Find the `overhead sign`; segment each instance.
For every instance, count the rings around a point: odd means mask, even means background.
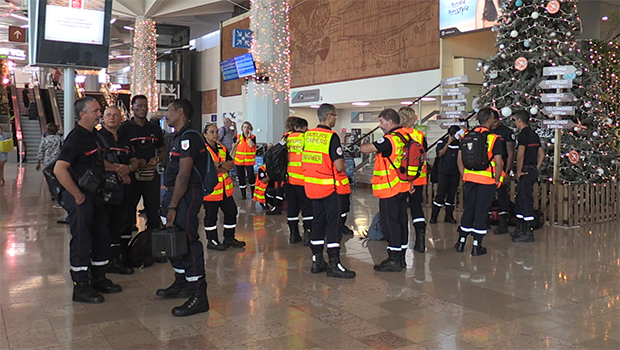
[[[26,61],[27,59],[26,51],[24,50],[12,48],[0,48],[0,58],[5,59],[7,59],[15,61]]]
[[[440,116],[443,118],[465,118],[468,116],[468,112],[467,111],[457,110],[455,111],[444,111],[440,112]]]
[[[441,103],[441,107],[455,107],[466,106],[467,104],[467,99],[454,99],[450,100],[442,100]]]
[[[470,93],[471,91],[469,88],[465,87],[457,87],[455,88],[446,88],[442,89],[442,95],[445,96],[450,96],[465,95]]]
[[[544,114],[549,115],[575,115],[575,106],[545,106],[542,111]]]
[[[556,80],[545,80],[540,82],[538,86],[542,89],[567,89],[572,88],[573,84],[573,81],[568,79],[560,79]]]
[[[546,129],[572,129],[575,125],[575,123],[571,120],[542,120],[540,127]]]
[[[458,76],[447,78],[441,80],[441,86],[454,85],[458,84],[467,83],[468,81],[468,76],[466,75],[461,75],[463,76]]]
[[[9,26],[8,31],[9,35],[8,36],[10,42],[18,42],[25,43],[26,41],[26,30],[27,29],[16,26]]]
[[[439,20],[440,36],[442,37],[464,33],[491,27],[495,24],[496,19],[503,15],[500,9],[496,10],[491,1],[487,2],[476,0],[439,0]],[[496,12],[497,18],[489,18],[492,14]],[[489,5],[493,6],[493,10],[486,11]]]
[[[366,111],[364,112],[352,112],[351,115],[351,122],[354,123],[367,123],[371,122],[375,123],[379,122],[379,115],[381,111]]]
[[[443,122],[439,125],[441,129],[448,129],[452,126],[458,126],[462,128],[466,128],[467,126],[467,122],[463,121],[456,121],[452,122]]]
[[[570,102],[575,101],[577,100],[575,96],[571,93],[551,93],[547,94],[541,94],[541,101],[546,103],[565,102]]]
[[[572,74],[576,73],[576,69],[573,65],[569,65],[567,66],[560,66],[544,67],[543,70],[543,76],[552,76],[565,75]]]
[[[248,49],[251,48],[252,38],[252,34],[253,34],[251,30],[239,29],[234,29],[233,32],[233,37],[232,46],[236,48],[244,48]]]
[[[292,103],[293,103],[315,102],[320,101],[320,89],[314,89],[310,90],[294,91],[291,93],[292,99]]]

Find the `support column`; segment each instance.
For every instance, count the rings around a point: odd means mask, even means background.
[[[284,121],[289,115],[290,61],[289,0],[251,0],[251,9],[250,28],[253,32],[252,52],[256,63],[257,77],[268,77],[268,82],[260,82],[253,79],[248,80],[248,86],[245,119],[252,123],[258,142],[265,142],[270,143],[277,142],[284,133]]]
[[[76,92],[75,89],[75,68],[65,68],[64,75],[64,112],[63,131],[65,138],[74,127],[76,120],[75,121],[74,106]]]
[[[152,115],[158,111],[158,98],[156,76],[157,63],[156,38],[156,21],[142,16],[136,17],[132,41],[132,56],[131,61],[132,79],[131,90],[132,96],[139,95],[145,95],[148,100],[149,111]]]

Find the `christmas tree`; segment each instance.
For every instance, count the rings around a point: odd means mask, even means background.
[[[580,49],[574,37],[582,30],[576,0],[507,0],[497,25],[492,30],[497,33],[496,40],[497,54],[479,63],[479,69],[483,70],[484,82],[480,92],[479,105],[484,106],[495,106],[505,119],[521,108],[529,111],[534,122],[532,126],[540,136],[546,156],[543,166],[539,172],[541,179],[552,181],[555,141],[560,142],[559,183],[599,183],[615,179],[618,173],[616,161],[618,153],[614,145],[617,138],[614,128],[615,121],[607,111],[607,105],[601,102],[602,92],[597,73],[593,71],[587,54]],[[556,113],[560,119],[570,119],[575,125],[569,129],[560,130],[560,140],[555,140],[555,130],[542,128],[544,120],[556,119]],[[544,73],[544,67],[569,66],[575,67],[564,71],[562,76],[549,75],[553,70]],[[562,112],[558,109],[552,110],[557,105],[568,106]],[[564,80],[565,89],[555,90],[561,84],[560,80]],[[560,91],[566,94],[552,96],[548,95]],[[554,82],[541,82],[559,79]],[[545,89],[552,86],[553,90]]]

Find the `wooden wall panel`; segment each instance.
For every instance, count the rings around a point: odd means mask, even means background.
[[[292,86],[295,87],[434,69],[439,68],[439,1],[432,0],[293,0],[290,19],[291,37],[291,58]]]
[[[217,93],[217,89],[212,89],[214,90],[203,91],[202,94],[202,114],[217,114],[217,100],[218,98]]]
[[[250,19],[248,17],[241,20],[223,27],[221,31],[221,59],[224,60],[247,53],[250,50],[241,48],[233,48],[232,43],[233,29],[249,29],[250,25]],[[245,79],[236,79],[231,81],[225,82],[222,81],[221,95],[224,97],[239,95],[241,94],[241,87],[245,84]],[[221,76],[221,71],[217,73]]]

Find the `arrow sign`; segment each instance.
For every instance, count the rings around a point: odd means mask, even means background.
[[[552,76],[563,75],[572,74],[576,73],[576,69],[574,66],[570,65],[568,66],[560,66],[544,67],[543,70],[543,76]]]
[[[464,83],[467,83],[468,81],[468,77],[467,75],[463,75],[461,76],[457,76],[449,78],[443,79],[441,80],[441,84],[442,86],[453,85]]]
[[[560,79],[556,80],[545,80],[540,82],[538,86],[542,89],[567,89],[572,88],[573,84],[573,81],[568,79]]]
[[[446,88],[442,90],[442,95],[445,96],[451,96],[464,95],[469,94],[471,90],[469,88],[465,87],[457,87],[455,88]]]
[[[468,115],[467,111],[457,110],[455,111],[442,111],[439,115],[443,118],[464,118],[468,116]]]
[[[540,127],[546,129],[572,129],[575,125],[575,123],[571,120],[542,120]]]
[[[454,122],[443,122],[440,124],[440,128],[446,130],[444,129],[449,129],[449,127],[454,126],[458,126],[462,128],[464,128],[467,126],[467,122],[456,121]]]
[[[25,29],[17,26],[9,26],[8,33],[9,41],[14,42],[26,42],[26,34]]]
[[[168,90],[169,93],[175,93],[176,91],[176,89],[173,84],[167,85],[169,84],[164,84],[164,90]]]
[[[541,101],[546,103],[551,102],[549,103],[562,102],[570,102],[575,101],[577,100],[575,96],[571,93],[551,93],[547,94],[541,94]]]
[[[575,106],[545,106],[542,112],[547,115],[575,115]]]
[[[442,100],[441,102],[441,106],[444,107],[453,107],[466,106],[467,104],[467,99],[454,99],[452,100]]]

